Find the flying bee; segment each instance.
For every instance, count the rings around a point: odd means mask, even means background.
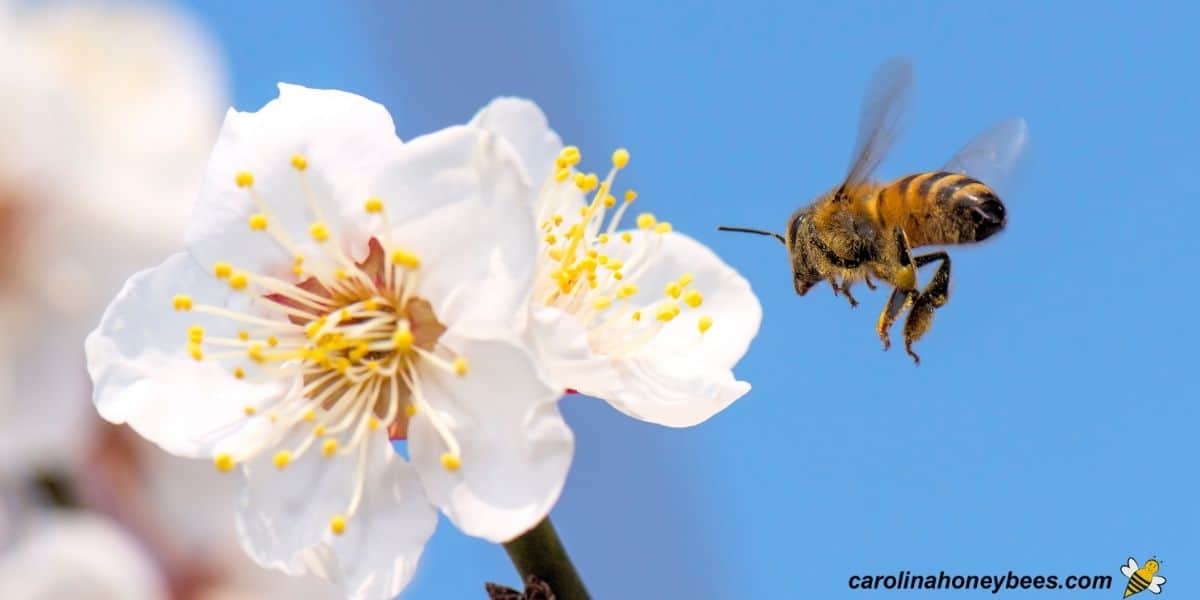
[[[872,278],[886,282],[894,288],[877,321],[877,332],[885,350],[890,347],[889,329],[904,310],[909,309],[904,326],[905,351],[919,364],[920,359],[912,347],[930,328],[935,310],[947,304],[949,294],[951,256],[943,250],[914,256],[917,247],[978,243],[1001,231],[1007,223],[1006,208],[993,188],[981,180],[1001,175],[1013,165],[1026,144],[1027,129],[1023,118],[1006,119],[969,142],[940,170],[911,174],[889,182],[874,181],[871,177],[895,141],[912,89],[912,66],[904,59],[893,59],[878,69],[869,85],[860,116],[858,136],[848,171],[842,182],[809,205],[796,211],[787,222],[785,234],[750,228],[719,227],[723,230],[774,236],[788,248],[796,293],[802,295],[821,282],[829,282],[835,295],[844,295],[852,307],[858,304],[850,289],[857,280],[874,289]],[[918,288],[917,269],[938,262],[936,273],[924,288]]]
[[[1122,574],[1129,578],[1123,597],[1127,598],[1132,595],[1147,590],[1154,594],[1162,593],[1161,586],[1166,583],[1166,579],[1156,574],[1161,564],[1157,559],[1152,557],[1146,561],[1145,565],[1140,568],[1134,558],[1129,557],[1127,564],[1121,567]]]

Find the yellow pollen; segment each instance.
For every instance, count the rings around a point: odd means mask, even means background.
[[[306,159],[302,154],[296,154],[291,157],[291,165],[299,171],[303,171],[307,169],[308,163]]]
[[[193,325],[188,328],[188,337],[190,342],[197,344],[202,342],[205,332],[203,327],[199,325]]]
[[[203,360],[203,354],[201,348],[198,344],[189,344],[188,349],[189,353],[194,360],[199,361]]]
[[[410,403],[406,404],[404,408],[405,415],[407,418],[411,418],[417,413],[417,409],[416,405],[410,402]]]
[[[624,196],[624,201],[628,203],[632,202],[636,199],[638,195],[635,190],[630,189],[625,191]]]
[[[616,199],[611,194],[604,196],[604,205],[606,208],[610,208],[614,207],[616,203]]]
[[[613,276],[614,279],[619,281],[623,279],[624,275],[619,271],[614,271]]]
[[[570,170],[567,168],[557,168],[554,177],[557,182],[561,183],[567,180],[570,176]]]
[[[396,330],[393,336],[393,344],[396,350],[403,352],[407,352],[412,349],[414,341],[413,332],[406,328]]]
[[[641,319],[641,313],[640,311],[636,311],[632,313],[631,318],[635,321],[640,321]]]
[[[564,253],[563,249],[559,247],[553,247],[548,250],[548,255],[552,260],[557,261],[562,260]]]
[[[563,220],[563,216],[560,214],[555,214],[552,218],[555,225],[556,226],[561,225],[561,224]]]
[[[371,298],[363,301],[363,306],[364,310],[371,311],[377,310],[379,305],[377,300],[375,298]]]
[[[703,301],[703,296],[698,290],[689,290],[683,297],[684,302],[689,306],[693,308],[699,307]]]
[[[574,165],[581,161],[581,154],[579,148],[575,146],[566,146],[560,153],[559,157],[562,158],[567,165]]]
[[[330,519],[330,529],[333,534],[341,536],[345,532],[346,526],[346,519],[341,515],[336,515]]]
[[[316,242],[325,242],[329,237],[329,231],[327,225],[321,222],[317,222],[310,225],[309,230],[310,235]]]
[[[366,362],[366,367],[369,371],[374,372],[378,371],[379,367],[378,361],[372,360]]]
[[[251,406],[245,406],[243,409],[244,414],[247,416],[253,416],[257,412],[255,407]]]
[[[448,471],[455,472],[461,467],[461,459],[457,455],[450,453],[444,453],[441,457],[442,466]]]
[[[674,319],[679,314],[680,310],[679,306],[673,302],[668,302],[661,306],[656,313],[656,319],[662,322],[668,322]]]
[[[553,234],[548,234],[544,239],[546,243],[551,244],[552,244],[556,243],[557,239],[555,235]]]
[[[324,425],[319,425],[314,428],[313,435],[316,437],[320,437],[325,436],[326,430]]]
[[[702,316],[698,321],[697,326],[700,333],[703,334],[710,329],[713,323],[713,319],[709,316]]]
[[[338,280],[346,280],[349,276],[347,272],[344,268],[338,267],[335,271],[335,278]]]
[[[247,353],[250,358],[256,362],[261,363],[265,361],[265,356],[263,353],[263,345],[257,342],[253,342],[247,348]]]
[[[399,265],[409,269],[417,269],[420,265],[419,257],[415,254],[408,251],[398,249],[391,252],[391,260],[393,264]]]
[[[371,417],[368,422],[368,426],[371,431],[376,431],[380,426],[380,421],[375,417]]]
[[[459,376],[465,376],[468,371],[468,364],[465,358],[460,356],[455,359],[452,366],[455,373]]]
[[[623,262],[618,259],[610,259],[606,265],[609,269],[614,271],[619,269],[623,266]]]
[[[276,347],[279,343],[277,338],[273,336],[271,336],[266,339],[268,346],[272,347]]]
[[[238,379],[243,379],[245,376],[244,368],[243,370],[241,367],[236,367],[233,371],[234,377]]]
[[[603,244],[609,243],[608,242],[611,237],[607,234],[598,234],[597,239],[598,243]]]
[[[676,282],[669,282],[665,287],[664,291],[665,295],[674,299],[678,299],[682,291],[681,286]]]
[[[291,460],[291,453],[286,450],[281,450],[274,455],[273,460],[273,464],[277,469],[281,470],[287,467]]]
[[[630,159],[630,153],[624,148],[619,148],[612,154],[612,162],[614,167],[618,169],[622,169],[626,167]]]
[[[310,409],[304,413],[303,417],[305,421],[309,421],[310,422],[315,420],[315,411]]]
[[[223,262],[215,262],[213,268],[213,272],[216,277],[223,279],[229,277],[232,272],[232,267],[229,263]]]
[[[237,172],[235,176],[235,182],[238,187],[245,188],[251,187],[254,183],[254,178],[253,174],[247,171]]]
[[[593,307],[598,310],[603,310],[608,308],[612,305],[612,300],[606,296],[599,296],[594,299],[593,303]]]
[[[334,438],[326,438],[322,444],[321,452],[324,457],[328,458],[333,456],[338,449],[338,441]]]
[[[232,456],[228,453],[220,453],[214,456],[214,465],[220,472],[230,472],[236,465],[236,464]]]
[[[608,255],[598,255],[594,257],[601,266],[608,263],[609,259]],[[589,252],[595,252],[594,250]]]
[[[239,271],[232,273],[228,280],[231,288],[235,290],[241,290],[246,288],[248,284],[248,275],[244,272]]]
[[[365,201],[364,206],[367,213],[380,213],[383,209],[383,204],[381,199],[377,197],[371,197]]]
[[[629,232],[623,232],[621,235],[622,240],[627,243],[632,243],[632,234]]]
[[[657,221],[654,215],[650,213],[642,213],[636,218],[636,223],[639,228],[643,230],[648,230],[653,228],[657,225]]]
[[[238,338],[242,341],[247,341],[249,338],[249,332],[243,330],[238,332]]]
[[[655,232],[660,234],[664,234],[672,232],[672,225],[668,222],[661,222],[655,226]]]
[[[588,173],[585,178],[585,186],[582,190],[586,192],[594,189],[598,186],[599,182],[598,176],[594,173]]]
[[[268,226],[268,220],[266,216],[260,213],[254,213],[249,216],[248,223],[250,229],[257,231],[265,230]]]
[[[182,311],[188,311],[192,309],[193,303],[191,296],[183,294],[176,294],[172,300],[172,304],[175,310]]]
[[[623,285],[618,289],[617,296],[622,299],[628,298],[634,295],[638,292],[638,287],[634,284],[628,283]]]
[[[685,273],[679,277],[677,281],[678,281],[679,285],[685,287],[693,282],[693,275],[689,273]]]

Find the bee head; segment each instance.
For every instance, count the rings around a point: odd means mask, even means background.
[[[807,222],[807,213],[798,211],[789,221],[787,229],[786,243],[790,255],[794,286],[797,294],[801,296],[805,295],[808,290],[823,280],[823,278],[810,259],[807,245],[799,238],[804,235],[809,228]]]

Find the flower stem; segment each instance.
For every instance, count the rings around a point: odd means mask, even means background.
[[[548,517],[535,527],[504,545],[506,551],[523,580],[532,574],[547,583],[558,600],[588,600],[590,597]]]

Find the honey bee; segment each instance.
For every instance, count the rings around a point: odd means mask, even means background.
[[[1127,598],[1132,595],[1147,590],[1154,594],[1162,593],[1161,586],[1166,583],[1166,579],[1156,574],[1161,564],[1157,559],[1152,557],[1146,561],[1145,565],[1140,568],[1134,558],[1129,557],[1126,565],[1121,567],[1122,574],[1129,578],[1123,597]]]
[[[904,326],[905,350],[918,365],[921,360],[912,347],[930,328],[935,310],[947,304],[949,294],[951,256],[943,250],[914,256],[915,248],[982,242],[1003,229],[1007,221],[1006,207],[993,188],[980,180],[1004,175],[1015,163],[1026,143],[1027,129],[1023,118],[1006,119],[969,142],[940,170],[911,174],[886,183],[871,178],[897,137],[914,80],[911,65],[905,59],[893,59],[877,70],[867,91],[860,118],[858,136],[848,171],[842,182],[809,205],[796,211],[787,222],[786,235],[758,229],[722,226],[721,230],[775,236],[789,251],[796,293],[802,295],[822,281],[830,283],[835,295],[844,295],[852,307],[858,305],[850,286],[859,280],[875,290],[872,278],[886,282],[894,288],[879,317],[876,330],[885,350],[890,347],[889,329],[906,307],[909,311]],[[917,269],[938,262],[936,273],[923,289],[918,288]]]

